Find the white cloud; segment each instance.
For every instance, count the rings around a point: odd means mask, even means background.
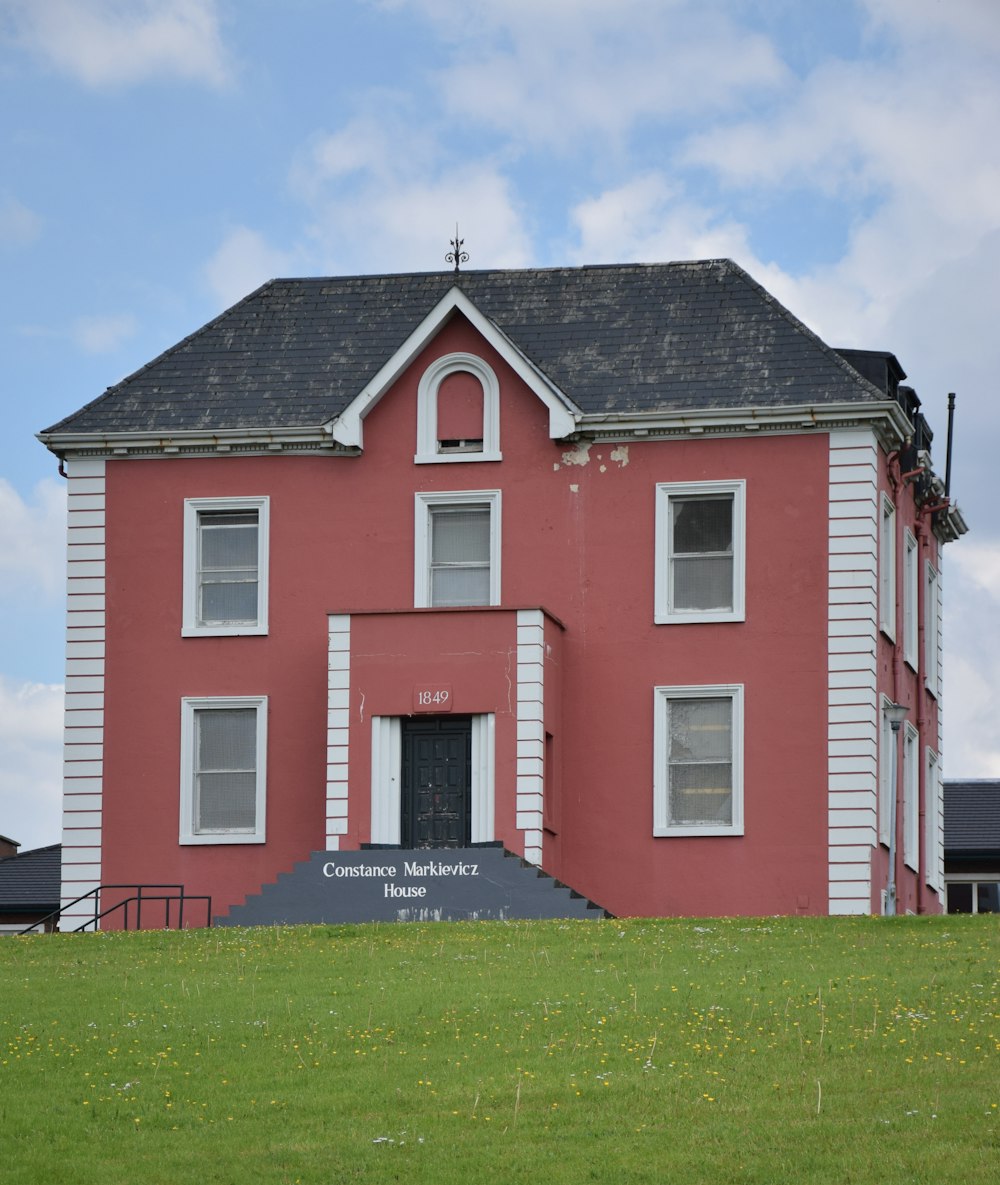
[[[42,221],[39,215],[11,196],[0,197],[0,247],[25,247],[36,241],[41,232]]]
[[[61,795],[63,708],[63,688],[59,685],[14,682],[0,675],[0,833],[21,842],[23,850],[58,842],[61,837]]]
[[[36,485],[32,501],[25,501],[11,484],[0,477],[0,593],[12,599],[21,598],[34,605],[40,599],[54,603],[63,596],[65,577],[66,502],[65,486],[46,478]]]
[[[475,245],[471,268],[524,266],[531,261],[531,247],[511,182],[488,157],[472,163],[450,163],[433,136],[391,116],[361,115],[333,133],[315,138],[297,162],[292,175],[293,190],[310,208],[309,242],[299,254],[308,253],[313,270],[433,270],[442,267],[456,221],[467,243]]]
[[[525,143],[541,144],[558,152],[576,149],[584,136],[621,140],[642,119],[666,120],[678,115],[725,110],[751,93],[770,89],[784,80],[786,71],[766,37],[740,27],[718,6],[674,0],[546,0],[412,0],[391,6],[415,9],[433,22],[441,38],[452,43],[455,61],[439,73],[437,80],[452,118],[491,126]]]
[[[47,60],[55,68],[93,87],[135,84],[156,77],[174,77],[220,87],[230,82],[231,68],[220,34],[216,0],[7,0],[8,17],[15,42]]]
[[[79,318],[73,324],[71,336],[75,343],[87,352],[94,354],[108,353],[114,351],[137,331],[137,323],[135,317],[130,314],[100,316],[92,315]]]
[[[996,631],[993,625],[1000,617],[1000,543],[976,543],[971,535],[957,544],[950,545],[946,553],[944,584],[945,621],[944,625],[945,665],[944,761],[946,777],[1000,777],[1000,715],[997,711],[997,690],[1000,686],[1000,653],[994,643]]]
[[[269,245],[260,233],[244,226],[238,226],[229,231],[219,247],[204,267],[204,275],[212,291],[222,307],[229,307],[270,279],[299,272],[297,256]]]

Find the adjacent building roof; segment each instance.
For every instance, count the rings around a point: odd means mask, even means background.
[[[1000,780],[948,780],[944,781],[944,849],[946,858],[976,857],[990,857],[1000,860]]]
[[[890,397],[811,332],[735,263],[725,260],[663,264],[273,280],[83,408],[40,434],[52,446],[51,436],[301,428],[323,425],[338,417],[451,288],[456,287],[583,414],[878,403]]]
[[[0,859],[0,913],[49,912],[58,908],[60,900],[61,846],[59,843]]]

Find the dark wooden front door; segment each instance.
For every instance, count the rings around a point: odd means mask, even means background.
[[[401,842],[404,848],[447,848],[468,846],[471,833],[471,717],[442,716],[406,718],[402,721]]]

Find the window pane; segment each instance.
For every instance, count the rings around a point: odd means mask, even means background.
[[[672,610],[726,611],[733,609],[733,495],[724,495],[700,498],[671,498],[670,603]]]
[[[977,887],[977,913],[1000,913],[1000,883],[979,883]]]
[[[728,698],[700,698],[688,700],[671,700],[668,709],[669,756],[668,760],[669,804],[669,823],[679,825],[714,824],[732,824],[732,701]]]
[[[258,511],[220,512],[199,512],[199,578],[198,619],[201,624],[252,623],[258,620]]]
[[[490,512],[489,507],[470,506],[459,508],[432,508],[432,563],[489,563]]]
[[[251,832],[255,830],[256,799],[256,774],[228,772],[220,774],[201,774],[198,779],[198,832],[221,831],[244,831]]]
[[[256,786],[257,710],[252,708],[203,710],[196,713],[196,790],[195,831],[232,830],[255,830]]]
[[[481,605],[489,605],[490,593],[490,573],[488,568],[473,568],[451,567],[432,570],[432,605],[442,607]]]
[[[952,882],[947,885],[947,913],[972,913],[973,891],[974,886],[969,883]]]
[[[430,507],[430,604],[442,607],[490,604],[491,590],[491,510],[489,505],[473,505]]]
[[[732,702],[727,698],[707,698],[687,700],[672,700],[669,706],[670,732],[670,762],[692,760],[721,759],[729,761],[731,756],[731,736]]]
[[[732,495],[696,499],[676,498],[671,499],[673,523],[673,553],[678,554],[732,552]]]
[[[709,610],[732,609],[733,581],[733,561],[731,555],[717,557],[675,558],[673,565],[673,609],[678,610],[692,609]]]

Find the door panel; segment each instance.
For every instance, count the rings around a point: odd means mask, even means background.
[[[471,819],[471,717],[442,716],[404,719],[402,723],[401,846],[412,848],[445,848],[466,846],[470,842]]]

